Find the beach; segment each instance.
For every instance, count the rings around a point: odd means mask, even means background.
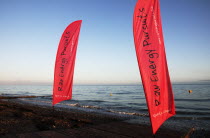
[[[0,96],[0,136],[3,137],[153,137],[150,125],[140,124],[128,123],[128,118],[105,114],[95,113],[72,109],[72,110],[55,109],[48,107],[44,106],[40,106],[32,104],[27,104],[19,102],[16,99],[19,97],[10,98],[12,97],[4,97]],[[173,138],[178,137],[188,137],[194,135],[200,135],[200,131],[199,134],[193,127],[190,129],[183,129],[182,131],[174,129],[174,130],[169,129],[165,128],[160,128],[154,137],[167,137]],[[209,137],[210,133],[206,131],[202,137]]]

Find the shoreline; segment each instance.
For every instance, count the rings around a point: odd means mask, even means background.
[[[23,135],[32,136],[36,134],[43,135],[52,135],[57,135],[79,137],[113,137],[153,137],[151,130],[151,126],[147,124],[141,123],[137,124],[132,122],[129,118],[116,116],[109,114],[103,114],[78,110],[69,110],[55,108],[57,109],[53,110],[52,108],[45,106],[40,106],[32,104],[28,104],[19,102],[13,99],[8,99],[5,97],[0,99],[0,136],[4,137],[11,136],[19,137]],[[173,130],[162,127],[159,129],[155,136],[158,137],[183,137],[191,135],[194,131],[192,125],[190,129],[181,130],[175,129]],[[206,132],[205,136],[210,136],[210,134]]]

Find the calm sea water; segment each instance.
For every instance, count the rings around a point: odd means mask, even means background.
[[[108,85],[100,86],[96,86],[76,85],[73,89],[73,99],[71,100],[61,102],[60,106],[61,105],[65,105],[78,107],[85,108],[90,108],[96,110],[101,110],[109,112],[114,112],[119,113],[141,115],[147,115],[148,113],[142,85],[120,86],[112,86]],[[182,117],[210,117],[210,85],[181,85],[175,84],[173,86],[177,115],[175,116]],[[41,104],[41,102],[50,104],[52,100],[52,86],[48,85],[0,85],[0,95],[14,96],[19,95],[26,95],[45,96],[49,97],[30,98],[31,101],[38,100]],[[188,94],[188,90],[192,90],[192,93]],[[22,100],[29,100],[29,98],[25,99]]]

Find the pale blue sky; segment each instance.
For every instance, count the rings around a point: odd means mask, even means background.
[[[134,47],[132,27],[132,22],[134,7],[138,0],[0,0],[0,83],[20,83],[31,82],[52,83],[54,74],[54,65],[57,48],[60,38],[67,25],[76,20],[83,20],[78,47],[74,79],[74,84],[137,84],[141,83]],[[210,45],[210,0],[160,0],[161,8],[162,22],[164,34],[165,45],[169,68],[172,82],[186,82],[210,80]]]

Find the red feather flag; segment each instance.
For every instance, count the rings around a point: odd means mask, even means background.
[[[135,46],[138,63],[145,95],[149,112],[151,124],[152,124],[152,129],[154,135],[158,129],[162,124],[166,120],[172,116],[175,115],[175,111],[174,98],[168,70],[165,52],[161,21],[160,12],[159,0],[138,0],[134,11],[133,24],[133,29]]]
[[[81,19],[70,24],[64,31],[60,40],[59,46],[58,47],[56,59],[55,63],[54,78],[53,98],[53,105],[64,100],[68,100],[72,98],[72,90],[73,78],[75,62],[77,48],[80,30],[80,29],[82,21]]]

